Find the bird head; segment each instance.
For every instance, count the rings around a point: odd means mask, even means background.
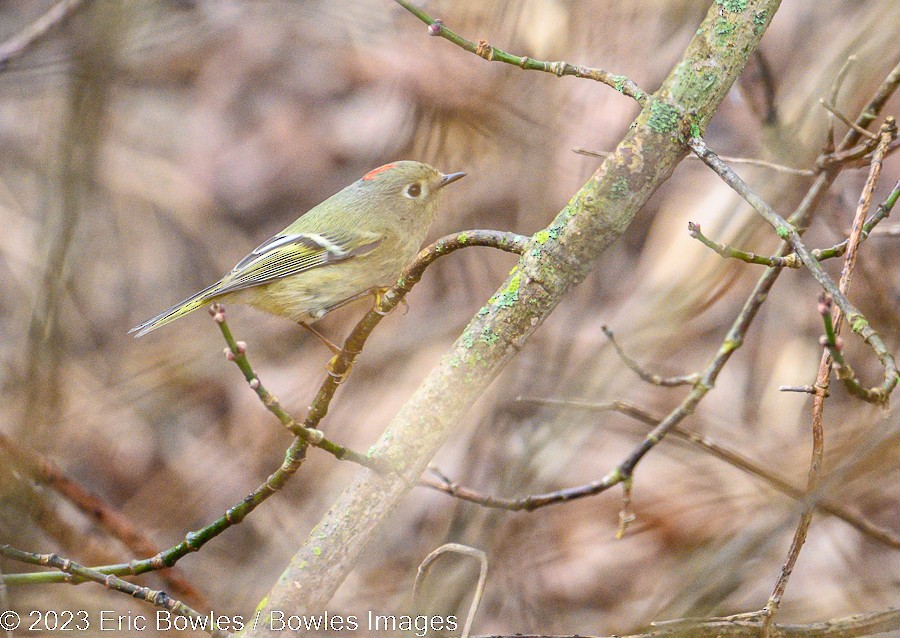
[[[426,163],[405,160],[389,163],[372,170],[364,176],[354,185],[360,192],[368,195],[379,202],[385,212],[389,210],[405,219],[419,219],[423,216],[433,217],[442,188],[466,175],[461,172],[444,174]]]

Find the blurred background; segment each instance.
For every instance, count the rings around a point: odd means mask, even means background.
[[[426,33],[425,26],[389,0],[247,1],[151,0],[88,2],[0,69],[0,435],[0,541],[94,565],[127,561],[135,556],[92,519],[10,461],[10,449],[37,451],[125,516],[161,549],[222,515],[278,468],[291,439],[222,356],[224,342],[202,310],[135,342],[127,330],[219,278],[253,247],[368,170],[393,159],[416,159],[469,175],[447,193],[430,238],[473,227],[531,234],[545,226],[600,163],[572,149],[611,150],[637,114],[636,104],[606,86],[486,62]],[[464,543],[486,551],[490,570],[475,633],[628,634],[656,619],[730,614],[761,608],[775,583],[798,518],[798,505],[761,481],[687,444],[666,440],[639,466],[634,485],[635,523],[616,541],[620,492],[528,513],[491,512],[421,488],[413,490],[328,607],[333,614],[395,613],[408,607],[416,568],[426,554],[447,541]],[[631,400],[661,417],[687,392],[644,385],[617,357],[599,328],[609,324],[628,353],[653,372],[682,375],[702,369],[716,351],[762,268],[723,260],[687,236],[689,219],[715,239],[766,255],[778,245],[776,236],[699,162],[685,161],[583,282],[538,331],[435,459],[435,466],[457,482],[489,494],[519,496],[590,482],[608,472],[641,439],[647,427],[618,415],[517,399]],[[892,0],[796,0],[782,6],[760,47],[773,79],[775,112],[760,98],[759,61],[753,63],[715,116],[706,138],[716,151],[809,169],[823,146],[828,118],[820,104],[848,55],[855,54],[837,103],[852,119],[897,61],[900,5]],[[778,386],[813,383],[820,356],[816,284],[805,270],[783,273],[741,348],[686,427],[738,451],[797,486],[805,485],[811,445],[809,395],[780,393]],[[709,0],[454,2],[421,3],[460,34],[530,57],[603,67],[654,91],[678,59],[709,7]],[[516,261],[508,254],[473,247],[436,262],[409,297],[409,312],[396,311],[376,330],[322,425],[330,437],[360,451],[368,447]],[[356,469],[314,449],[293,481],[245,520],[178,564],[196,591],[184,600],[202,611],[249,615]],[[900,566],[895,549],[832,517],[817,513],[778,621],[808,622],[896,605]],[[898,412],[860,404],[835,385],[825,413],[828,498],[881,526],[898,531]],[[319,387],[330,352],[293,323],[234,306],[228,320],[263,381],[299,419]],[[864,243],[851,296],[896,353],[900,333],[900,275],[895,238],[882,233]],[[145,605],[94,585],[16,587],[6,592],[12,609],[77,609],[153,613]],[[830,246],[846,237],[866,171],[849,170],[839,178],[805,236],[812,247]],[[738,171],[786,217],[811,183],[810,178],[739,166]],[[0,42],[7,42],[56,3],[0,2]],[[462,614],[475,579],[444,560],[442,609]],[[367,308],[364,300],[332,314],[317,326],[334,340],[341,340]],[[869,386],[882,376],[877,361],[850,335],[846,355]],[[898,158],[890,157],[873,202],[881,203],[898,177]],[[29,570],[3,560],[4,574]],[[138,582],[167,589],[156,575]],[[896,97],[884,113],[898,115]]]

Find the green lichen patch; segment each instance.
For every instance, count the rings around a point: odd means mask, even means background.
[[[511,278],[510,282],[502,292],[492,297],[492,301],[498,306],[506,308],[513,306],[518,301],[519,295],[519,289],[521,286],[522,275],[517,273]]]
[[[736,25],[723,17],[720,17],[716,22],[713,31],[716,36],[717,43],[720,45],[724,45],[728,44],[731,37],[734,33],[736,29]]]
[[[492,330],[488,326],[484,326],[481,333],[480,340],[484,343],[489,344],[493,344],[499,339],[499,335]]]
[[[768,12],[764,10],[758,12],[754,12],[753,16],[753,20],[755,27],[755,34],[759,34],[764,27],[766,23],[768,16]]]
[[[779,226],[776,230],[777,235],[782,239],[787,240],[790,235],[790,230],[783,226]]]
[[[613,199],[621,199],[627,196],[629,192],[629,186],[627,178],[620,176],[613,183],[610,190],[610,197]]]
[[[733,13],[739,13],[745,10],[749,0],[717,0],[717,4],[721,5],[724,9],[726,11]]]
[[[678,110],[674,107],[661,101],[653,101],[650,107],[650,114],[647,123],[650,128],[659,133],[667,133],[675,131],[678,123]]]

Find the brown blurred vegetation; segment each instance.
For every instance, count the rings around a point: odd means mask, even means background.
[[[449,193],[431,237],[475,226],[530,234],[546,225],[599,163],[571,148],[611,149],[638,111],[634,103],[605,86],[487,63],[427,34],[423,25],[389,1],[156,1],[97,2],[0,71],[0,381],[0,433],[53,459],[71,476],[126,514],[161,547],[169,547],[237,502],[279,465],[290,439],[222,356],[223,341],[202,311],[135,342],[126,333],[130,327],[218,278],[252,247],[349,182],[385,161],[410,158],[470,175]],[[335,614],[400,609],[409,599],[416,566],[430,550],[451,540],[487,551],[490,571],[476,632],[625,633],[656,619],[742,612],[764,605],[787,551],[798,505],[732,467],[677,442],[665,441],[638,469],[633,492],[637,519],[623,540],[614,540],[620,501],[617,492],[528,514],[487,511],[423,489],[414,490],[329,607]],[[637,443],[643,427],[618,416],[516,403],[516,396],[632,401],[663,415],[684,393],[645,386],[620,363],[599,329],[608,323],[630,354],[661,375],[688,373],[706,365],[759,273],[759,267],[724,261],[687,237],[687,220],[699,222],[707,235],[766,255],[778,242],[773,233],[700,163],[686,161],[574,294],[562,304],[458,429],[435,463],[449,477],[482,491],[511,497],[587,482],[603,475]],[[712,122],[706,139],[717,151],[808,167],[821,148],[827,117],[818,105],[847,56],[856,54],[838,103],[852,117],[899,58],[900,5],[894,1],[799,0],[783,4],[761,46],[775,78],[778,120],[767,127],[737,86]],[[805,395],[779,393],[778,385],[812,383],[820,356],[816,285],[805,271],[784,272],[742,348],[687,426],[735,448],[801,487],[810,457],[809,402]],[[679,56],[709,4],[700,0],[457,2],[428,2],[428,9],[461,33],[523,55],[606,67],[653,91]],[[409,297],[409,312],[394,312],[374,334],[323,424],[330,437],[364,451],[514,263],[509,255],[473,248],[437,262]],[[314,450],[295,479],[242,523],[178,564],[217,612],[249,615],[354,469]],[[805,622],[887,607],[897,602],[898,562],[894,551],[834,518],[817,514],[778,621]],[[898,531],[897,412],[861,405],[835,385],[826,409],[826,473],[831,499],[884,526]],[[31,551],[55,551],[86,564],[128,561],[133,556],[52,491],[32,482],[0,460],[0,540]],[[296,325],[242,308],[230,308],[230,323],[266,385],[299,417],[317,389],[330,353]],[[872,236],[863,247],[852,298],[898,351],[900,284],[896,239]],[[89,585],[11,589],[13,608],[147,609],[125,597]],[[828,246],[846,236],[865,173],[848,170],[838,181],[806,237],[810,246]],[[798,202],[809,180],[742,166],[738,171],[783,214]],[[52,2],[0,4],[0,41],[21,30]],[[881,378],[877,360],[851,336],[847,355],[864,380]],[[341,339],[366,307],[360,302],[318,324],[332,338]],[[898,159],[891,157],[874,201],[880,202],[898,177]]]

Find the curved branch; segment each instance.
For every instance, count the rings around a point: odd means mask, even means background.
[[[385,465],[378,460],[350,451],[343,457],[324,444],[324,435],[313,427],[321,421],[340,382],[333,372],[327,376],[302,426],[288,413],[282,409],[276,398],[263,388],[240,346],[227,328],[223,317],[219,324],[235,360],[248,382],[265,404],[284,424],[301,429],[305,437],[297,436],[287,451],[282,465],[260,486],[217,520],[199,530],[186,533],[184,541],[147,559],[97,567],[94,571],[108,575],[136,575],[171,567],[184,556],[199,549],[231,526],[238,524],[260,504],[280,490],[303,463],[310,440],[337,457],[359,462],[357,457],[362,457],[365,468],[383,470]],[[412,264],[405,268],[399,281],[358,324],[345,343],[343,351],[332,366],[342,375],[346,374],[368,337],[384,316],[397,305],[421,278],[426,268],[438,258],[469,246],[485,246],[520,254],[527,243],[526,237],[509,232],[486,230],[471,230],[443,237],[421,251]],[[9,586],[27,584],[62,582],[73,578],[59,572],[2,575],[2,583]],[[331,443],[342,451],[347,448]]]
[[[528,57],[511,54],[489,44],[483,40],[475,43],[459,35],[446,26],[442,20],[433,18],[407,0],[394,0],[401,6],[428,26],[428,33],[433,36],[439,36],[466,50],[488,61],[496,61],[516,66],[524,70],[534,70],[553,74],[558,77],[569,76],[593,80],[612,87],[624,95],[632,98],[642,106],[646,105],[649,95],[638,87],[633,81],[622,75],[617,75],[605,70],[578,65],[573,65],[563,61],[547,62]]]

